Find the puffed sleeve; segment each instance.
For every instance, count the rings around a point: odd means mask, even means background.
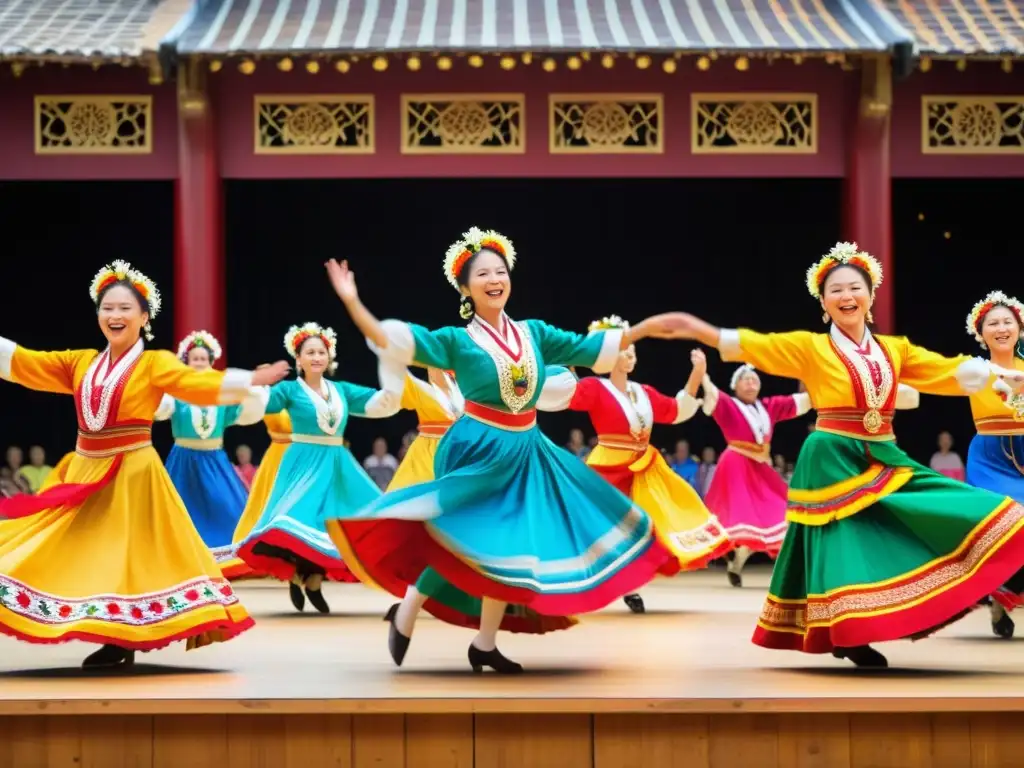
[[[542,356],[546,364],[561,366],[578,366],[590,368],[596,373],[606,373],[611,371],[620,352],[623,334],[622,329],[612,329],[583,334],[562,330],[540,320],[528,320],[526,322],[541,351]]]
[[[91,357],[97,353],[93,350],[70,350],[50,352],[29,350],[8,339],[0,337],[0,378],[33,390],[61,394],[72,394],[74,390],[74,375],[76,367],[87,356]]]
[[[745,362],[768,374],[799,379],[809,365],[812,355],[814,334],[804,331],[762,334],[748,329],[721,329],[718,348],[723,360],[730,362]]]
[[[661,424],[680,424],[693,417],[701,405],[701,401],[689,394],[685,389],[679,391],[673,398],[665,395],[649,385],[642,385],[650,400],[652,407],[654,422]]]
[[[208,406],[237,403],[242,401],[248,394],[251,387],[252,372],[236,369],[229,369],[223,372],[210,369],[203,371],[197,371],[184,364],[172,352],[161,350],[155,352],[151,367],[151,382],[153,386],[178,400],[197,405]]]

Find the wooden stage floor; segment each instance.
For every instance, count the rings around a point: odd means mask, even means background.
[[[358,585],[328,585],[326,592],[334,614],[295,613],[281,584],[242,584],[238,592],[258,624],[238,640],[187,653],[180,646],[139,656],[135,673],[86,673],[78,667],[89,645],[32,646],[0,637],[0,767],[141,765],[238,765],[457,766],[642,766],[870,766],[1007,766],[1024,764],[1018,719],[1024,708],[1024,654],[1021,643],[992,637],[986,611],[979,611],[929,641],[884,644],[892,669],[865,672],[830,657],[768,651],[754,647],[749,639],[770,576],[766,568],[752,568],[742,590],[729,587],[720,569],[655,582],[643,591],[649,613],[636,617],[620,603],[587,618],[573,630],[540,637],[500,635],[501,650],[527,667],[526,676],[472,675],[465,656],[472,633],[422,616],[403,669],[395,669],[386,650],[387,628],[381,618],[391,599]],[[321,762],[307,762],[304,750],[321,755]]]

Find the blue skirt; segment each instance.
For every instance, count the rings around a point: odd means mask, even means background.
[[[1019,466],[1024,467],[1024,436],[998,436],[977,434],[972,440],[969,448],[966,466],[966,480],[968,484],[989,490],[1004,496],[1008,496],[1020,503],[1024,503],[1024,477],[1014,464],[1014,458]]]
[[[166,469],[191,518],[194,525],[207,547],[213,550],[230,549],[234,531],[246,503],[247,491],[223,450],[197,450],[176,445],[172,449],[166,462]]]
[[[334,581],[358,581],[346,565],[326,530],[325,520],[348,517],[381,496],[381,491],[344,446],[293,442],[286,448],[264,511],[249,535],[238,547],[238,556],[253,568],[284,580],[291,579],[297,572],[304,576],[319,572]]]

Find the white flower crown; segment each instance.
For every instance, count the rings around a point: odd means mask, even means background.
[[[443,265],[445,277],[455,289],[459,290],[458,276],[467,261],[478,252],[484,248],[492,249],[503,256],[508,265],[509,270],[513,270],[516,259],[516,252],[510,240],[494,230],[485,231],[476,227],[472,227],[464,233],[462,238],[454,243],[447,249]]]
[[[222,353],[221,347],[217,339],[210,332],[203,330],[191,331],[180,343],[177,352],[178,357],[184,362],[186,362],[188,353],[194,348],[199,347],[207,349],[211,358],[211,362],[215,361],[221,357]]]

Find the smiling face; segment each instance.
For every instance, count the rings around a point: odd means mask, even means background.
[[[478,313],[483,309],[499,312],[503,310],[508,300],[511,290],[510,276],[506,261],[500,256],[492,251],[485,249],[470,259],[459,275],[462,294],[471,296]]]
[[[197,346],[189,350],[186,361],[189,366],[194,369],[200,371],[206,370],[210,368],[212,364],[211,356],[209,350],[204,347]]]
[[[1013,312],[1005,306],[997,305],[987,312],[981,324],[981,334],[986,347],[992,352],[1012,353],[1021,337],[1022,329]]]
[[[827,312],[833,323],[848,334],[852,336],[863,327],[873,301],[869,284],[862,271],[850,266],[839,266],[828,273],[823,285],[821,302],[823,309]]]
[[[98,319],[101,330],[109,343],[113,346],[136,343],[144,326],[148,323],[149,315],[143,309],[138,297],[127,285],[115,284],[101,295],[98,310]]]
[[[615,371],[627,374],[633,373],[637,363],[637,358],[635,345],[630,344],[627,348],[621,351],[618,356],[615,367]]]
[[[746,403],[754,403],[759,395],[761,383],[758,374],[748,372],[742,375],[737,382],[735,393],[740,400]]]
[[[328,369],[330,362],[327,348],[323,340],[318,335],[305,340],[300,349],[297,360],[298,367],[307,375],[324,375]]]

